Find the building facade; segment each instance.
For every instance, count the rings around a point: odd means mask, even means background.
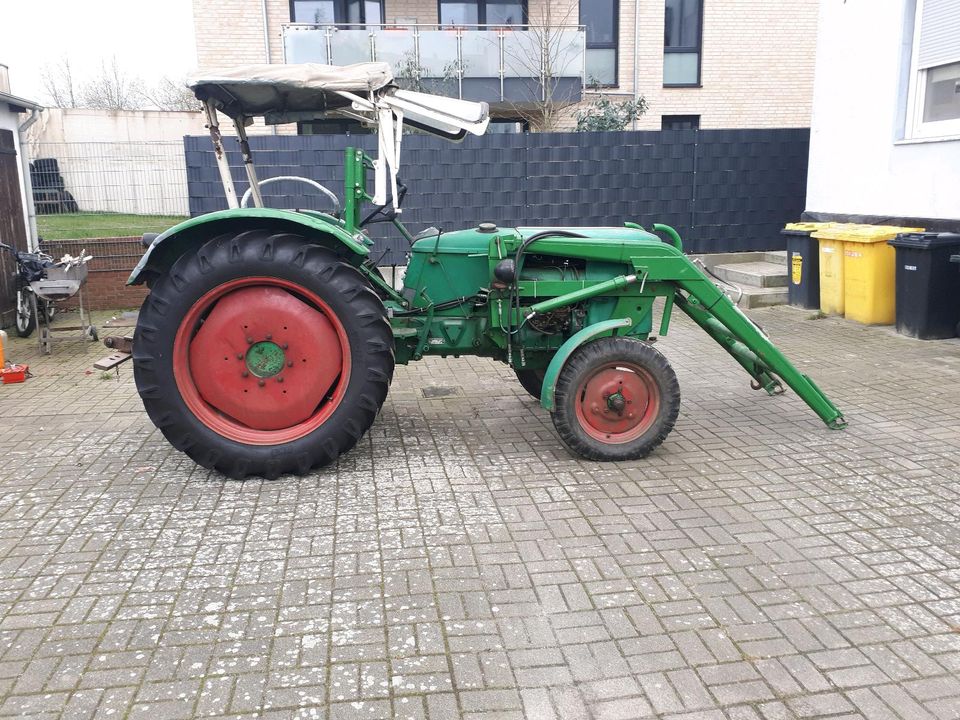
[[[823,2],[819,32],[806,209],[810,218],[830,220],[858,219],[943,230],[960,230],[960,0],[902,0],[883,2],[833,2]]]
[[[564,108],[551,123],[554,130],[572,126],[577,108],[602,93],[613,100],[644,96],[650,109],[637,122],[636,129],[808,127],[810,120],[819,0],[530,0],[193,0],[199,70],[246,63],[329,62],[336,64],[373,58],[390,61],[398,74],[417,75],[417,87],[490,102],[493,114],[501,120],[533,119],[546,97]]]

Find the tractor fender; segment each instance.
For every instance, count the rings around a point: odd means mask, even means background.
[[[619,328],[632,326],[632,321],[630,317],[625,318],[606,320],[592,324],[582,329],[566,340],[554,355],[548,366],[543,379],[541,394],[541,406],[552,413],[555,409],[555,393],[557,381],[561,370],[575,350],[583,344],[601,334],[613,331]]]
[[[214,212],[191,218],[170,228],[154,238],[128,279],[127,285],[138,285],[170,268],[179,257],[190,248],[224,232],[263,229],[275,229],[279,232],[288,231],[304,235],[344,256],[347,261],[357,266],[367,258],[371,242],[364,234],[348,232],[339,220],[327,214],[265,208],[240,208]]]

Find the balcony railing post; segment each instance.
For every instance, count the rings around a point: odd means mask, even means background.
[[[374,63],[377,59],[376,54],[376,37],[375,33],[372,28],[368,31],[369,37],[370,53],[371,59]]]
[[[421,63],[420,44],[419,25],[414,25],[414,62],[415,71],[417,74],[415,86],[415,89],[419,90],[423,90],[422,84],[423,72],[423,67]]]
[[[457,67],[458,89],[458,98],[463,100],[463,61],[462,38],[462,32],[461,28],[457,28]]]
[[[327,64],[331,65],[333,64],[331,34],[331,29],[328,25],[328,27],[324,28],[324,33],[326,49]]]
[[[502,103],[505,99],[505,33],[502,27],[500,28],[498,33],[499,55],[500,100]]]

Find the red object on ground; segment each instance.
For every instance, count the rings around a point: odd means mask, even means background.
[[[13,364],[11,366],[0,370],[0,376],[3,384],[21,383],[25,381],[29,374],[29,366],[25,365]]]
[[[345,331],[336,316],[319,297],[297,284],[276,278],[257,277],[234,280],[217,287],[199,299],[182,322],[174,342],[173,361],[175,378],[185,403],[203,424],[227,438],[251,444],[276,444],[297,439],[317,428],[327,419],[342,399],[349,373],[350,353]],[[254,358],[249,354],[258,346],[266,346],[266,356]]]

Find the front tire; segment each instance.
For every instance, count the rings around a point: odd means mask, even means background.
[[[675,373],[664,356],[649,344],[631,338],[607,337],[590,342],[577,349],[564,366],[557,381],[553,422],[562,440],[575,452],[588,459],[606,461],[632,460],[644,457],[661,444],[673,428],[679,412],[680,392]]]
[[[172,444],[199,464],[235,478],[257,475],[273,478],[285,473],[305,474],[350,450],[371,426],[385,398],[394,370],[393,338],[383,304],[358,271],[328,251],[295,234],[253,231],[219,236],[179,258],[167,274],[156,279],[139,315],[133,352],[135,382],[149,416]]]
[[[29,337],[35,329],[37,324],[37,317],[34,311],[35,306],[31,301],[30,291],[22,288],[17,291],[16,322],[16,331],[18,336],[22,338]]]

